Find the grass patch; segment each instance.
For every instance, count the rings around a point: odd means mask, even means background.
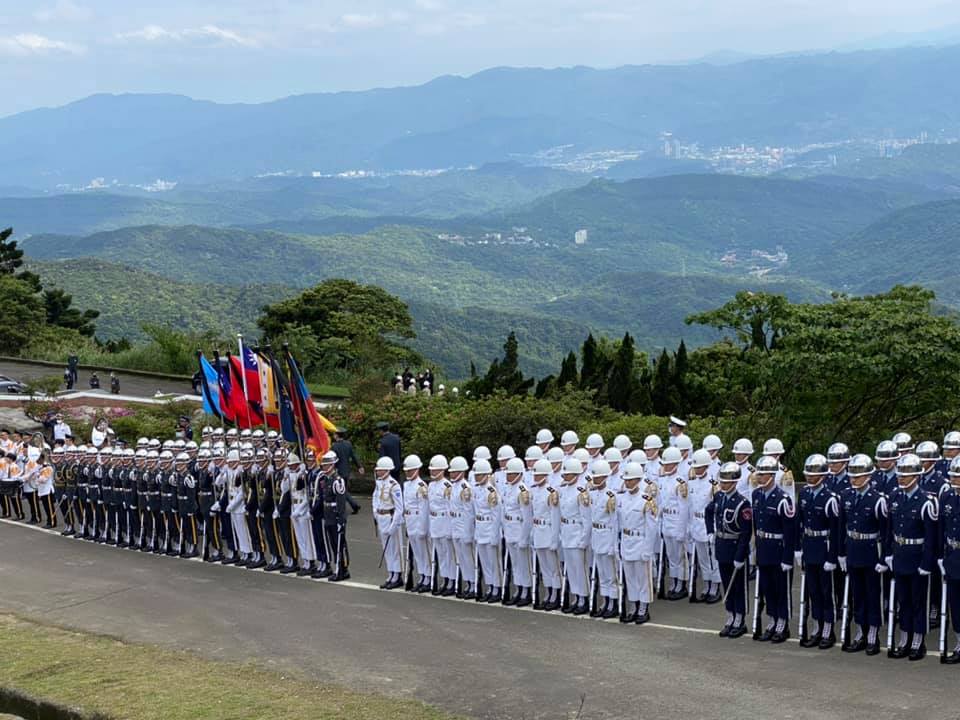
[[[207,660],[191,654],[146,645],[130,644],[114,638],[48,626],[10,615],[0,614],[0,685],[89,714],[97,713],[132,720],[260,720],[267,718],[318,720],[337,718],[343,720],[453,720],[451,716],[420,703],[355,692],[342,687],[318,684],[305,678],[265,670],[253,664],[236,664]]]

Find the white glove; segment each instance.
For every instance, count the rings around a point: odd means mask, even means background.
[[[257,510],[255,516],[256,518],[260,519],[263,517],[261,511]]]
[[[836,564],[829,562],[825,562],[823,566],[824,571],[828,572],[832,572],[837,568]]]
[[[803,565],[802,564],[802,551],[795,551],[794,554],[794,559],[795,563],[798,567]]]
[[[275,509],[272,514],[272,517],[274,520],[279,519],[280,515],[278,510]]]
[[[928,576],[931,574],[930,571],[926,570],[922,568],[919,568],[918,573],[919,571],[920,576]]]
[[[791,564],[785,563],[781,563],[781,568],[783,572],[789,572],[793,567]]]
[[[885,556],[884,561],[889,570],[893,571],[893,557],[892,555],[890,556]]]
[[[847,573],[847,558],[843,556],[838,558],[839,565],[842,572]]]
[[[738,570],[744,567],[745,563],[742,561],[736,561],[735,560],[734,565],[735,570]]]
[[[875,567],[875,571],[880,574],[882,574],[888,571],[888,566],[881,563],[878,563]]]
[[[712,544],[715,540],[715,536],[713,533],[709,533],[706,538],[707,542]]]
[[[220,512],[220,507],[219,500],[212,505],[210,510],[211,514],[214,513]]]
[[[939,569],[940,569],[941,575],[945,576],[946,572],[944,567],[944,563],[943,559],[938,559],[937,561]]]

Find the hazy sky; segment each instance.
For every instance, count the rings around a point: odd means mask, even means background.
[[[399,0],[395,2],[352,0],[0,0],[0,116],[43,105],[58,105],[97,92],[171,92],[220,101],[259,101],[297,93],[419,83],[441,74],[467,74],[496,65],[552,66],[582,64],[601,66],[691,59],[723,48],[759,54],[843,46],[890,32],[912,33],[960,23],[960,3],[955,0],[553,0]]]

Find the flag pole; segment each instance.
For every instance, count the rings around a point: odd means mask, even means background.
[[[239,352],[240,365],[242,385],[245,403],[248,427],[252,427],[252,421],[250,411],[250,404],[247,383],[245,365],[245,359],[243,341],[243,337],[241,333],[237,333]]]
[[[300,452],[301,461],[305,462],[306,458],[304,450],[302,428],[298,427],[297,430],[298,445]],[[289,349],[288,343],[283,343],[282,347],[283,347],[284,352],[289,371],[293,359]],[[306,411],[305,408],[301,408],[301,425],[304,423],[303,416]]]

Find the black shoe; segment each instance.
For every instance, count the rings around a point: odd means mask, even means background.
[[[403,587],[403,581],[399,579],[395,579],[394,581],[387,583],[386,589],[389,590],[397,589]]]
[[[489,604],[496,604],[500,602],[502,596],[500,592],[493,592],[488,595],[486,602]]]
[[[518,600],[517,595],[509,596],[505,591],[504,596],[502,604],[506,606],[512,606],[517,604]]]
[[[422,583],[415,587],[414,591],[421,594],[425,593],[429,593],[431,590],[429,584]]]
[[[265,565],[264,570],[266,572],[273,572],[281,569],[283,566],[275,561],[271,561],[270,563]]]
[[[665,599],[669,601],[675,601],[680,599],[685,596],[679,591],[677,590],[671,590],[666,593]]]
[[[552,600],[542,604],[541,609],[546,612],[554,611],[554,610],[558,609],[559,605],[557,602]]]
[[[60,534],[63,536],[71,536],[75,534],[75,532],[73,528],[65,528]]]
[[[328,579],[328,581],[333,582],[338,582],[347,580],[351,578],[350,573],[344,570],[334,575],[331,575]]]
[[[387,580],[385,581],[379,585],[379,589],[385,590],[388,589],[388,584],[389,586],[391,581]]]
[[[517,607],[524,607],[528,606],[532,604],[532,598],[528,595],[518,599],[515,605]]]
[[[759,635],[755,635],[754,639],[761,642],[768,642],[772,640],[774,633],[772,629],[766,629]]]
[[[919,647],[910,651],[908,658],[911,661],[917,661],[921,660],[925,657],[926,653],[926,648],[923,642]]]
[[[581,605],[577,605],[572,611],[572,615],[583,615],[588,613],[588,608],[586,604]]]
[[[707,604],[714,604],[719,603],[722,599],[722,595],[718,592],[714,592],[716,593],[708,594],[703,601]]]
[[[352,510],[351,514],[354,515],[358,514],[360,512],[361,506],[357,505],[359,506],[354,507]]]
[[[649,610],[647,609],[641,614],[636,615],[634,623],[638,625],[642,625],[650,620]]]
[[[194,548],[194,550],[187,552],[185,552],[181,554],[181,558],[187,559],[191,559],[195,557],[197,557],[197,552]]]
[[[247,569],[252,569],[250,570],[264,568],[267,564],[265,560],[261,556],[261,558],[255,561],[251,562],[246,565]]]
[[[956,664],[960,664],[960,651],[954,651],[953,653],[941,659],[941,663],[951,665]]]
[[[293,573],[297,571],[297,567],[295,565],[283,566],[280,570],[279,569],[280,574],[289,574]]]
[[[729,637],[731,630],[732,626],[730,624],[726,624],[719,632],[719,637]]]
[[[774,633],[771,639],[771,643],[775,644],[779,644],[785,642],[790,636],[790,631],[786,627],[783,631]]]
[[[312,579],[323,579],[329,577],[332,573],[328,566],[324,568],[318,568],[313,571],[311,575]],[[397,581],[402,585],[402,581]]]
[[[447,597],[456,595],[456,590],[454,586],[450,586],[440,591],[440,596]]]
[[[296,575],[299,577],[304,577],[312,575],[312,570],[309,568],[302,567],[297,570]]]
[[[864,635],[860,639],[842,647],[842,652],[855,653],[863,651],[867,649],[867,641]]]
[[[880,654],[880,643],[878,638],[873,644],[867,644],[865,654],[868,656],[874,656]]]
[[[738,638],[746,634],[747,630],[746,626],[743,622],[742,624],[731,627],[728,637],[731,638]]]
[[[819,650],[826,650],[831,648],[835,645],[836,641],[836,636],[834,632],[831,632],[828,636],[820,639],[818,646]]]
[[[820,640],[819,636],[808,636],[808,637],[800,639],[799,643],[800,647],[805,648],[811,648],[816,646],[819,644]]]
[[[237,557],[228,557],[224,556],[220,561],[222,565],[234,565],[238,563]]]
[[[605,610],[600,614],[603,619],[611,619],[619,616],[619,610],[616,603],[613,603]]]
[[[910,654],[910,647],[904,646],[890,649],[887,654],[888,658],[895,659],[902,659],[908,657]]]
[[[462,599],[467,600],[473,600],[477,598],[476,592],[472,590],[465,591],[462,596]]]
[[[571,604],[568,603],[568,604],[561,608],[561,612],[564,614],[571,614],[574,610],[575,606]]]

